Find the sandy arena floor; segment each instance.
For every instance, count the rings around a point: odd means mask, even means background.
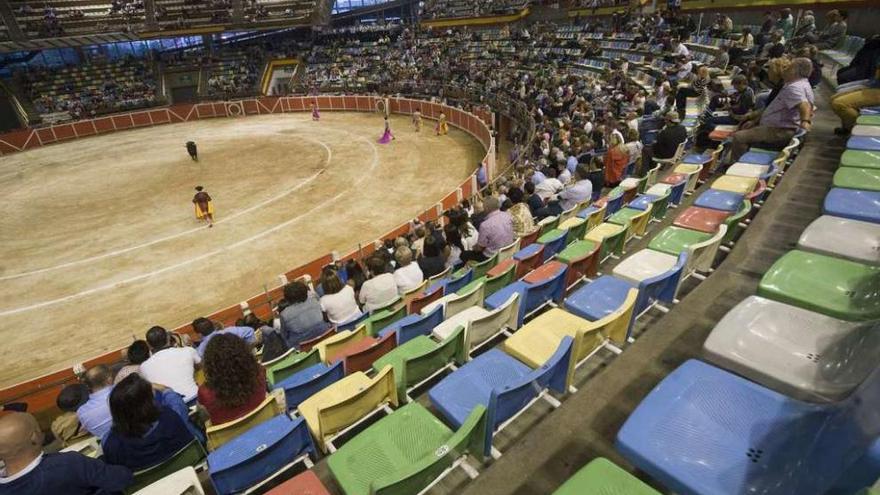
[[[435,203],[464,180],[484,155],[480,143],[457,129],[441,139],[429,131],[416,134],[404,116],[391,118],[398,139],[390,145],[375,144],[382,131],[382,120],[374,114],[324,112],[320,123],[313,123],[306,113],[204,121],[154,127],[87,139],[0,158],[0,233],[0,363],[0,386],[6,386],[59,369],[126,345],[155,323],[171,328],[245,299],[279,283],[277,275],[331,251],[348,252],[360,242],[376,238]],[[201,226],[194,218],[191,200],[196,185],[203,185],[214,199],[217,224],[212,230]],[[191,162],[183,145],[188,139],[198,142],[200,162]]]

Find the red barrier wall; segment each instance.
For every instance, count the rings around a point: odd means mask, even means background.
[[[249,100],[176,105],[61,124],[42,128],[21,130],[0,135],[0,156],[65,141],[135,128],[221,117],[240,118],[255,115],[310,111],[310,105],[316,103],[320,111],[376,111],[376,104],[381,98],[373,96],[319,96],[315,97],[266,97]],[[450,124],[470,134],[483,144],[487,151],[485,162],[494,151],[491,132],[486,123],[491,121],[491,116],[482,110],[478,116],[453,107],[430,102],[401,98],[390,98],[389,107],[393,113],[411,114],[418,107],[426,118],[437,118],[441,112],[446,114]],[[30,412],[40,412],[55,408],[55,399],[63,386],[76,380],[73,370],[68,368],[0,390],[0,403],[26,402]],[[451,192],[438,203],[433,204],[417,217],[423,221],[436,220],[441,212],[457,204],[460,199],[469,197],[476,193],[476,176],[471,174],[457,190]],[[316,281],[323,267],[332,262],[332,255],[328,254],[284,273],[288,281],[307,275]],[[244,313],[240,303],[214,312],[212,317],[226,324],[232,323]],[[86,367],[117,362],[121,359],[120,349],[86,361]],[[360,253],[356,250],[341,258],[348,259],[371,255],[375,248],[373,240],[362,244]],[[409,223],[404,223],[379,239],[394,238],[409,232]],[[187,322],[173,330],[178,333],[185,334],[194,340],[199,337]],[[253,302],[264,300],[264,293],[248,299]],[[277,297],[279,286],[268,290]],[[195,315],[182,315],[181,319],[191,320]]]

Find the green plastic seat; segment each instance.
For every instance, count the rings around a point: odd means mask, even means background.
[[[595,249],[596,243],[589,240],[582,239],[570,244],[562,251],[557,256],[557,260],[565,264],[570,264],[572,260],[577,260],[590,253]]]
[[[504,287],[515,281],[516,277],[517,263],[511,263],[509,267],[500,275],[493,277],[488,276],[484,277],[485,286],[484,291],[484,297],[488,297]]]
[[[672,226],[663,229],[649,244],[647,248],[675,256],[677,256],[692,245],[703,242],[711,238],[713,234]]]
[[[866,265],[847,260],[803,251],[795,250],[787,253],[774,263],[761,280],[757,293],[760,296],[796,306],[847,321],[866,321],[880,318],[880,267]]]
[[[264,365],[266,369],[268,383],[272,385],[285,379],[308,367],[321,363],[320,355],[318,349],[313,349],[307,353],[298,352],[291,350],[290,354],[270,364]]]
[[[467,453],[483,460],[486,425],[486,408],[481,405],[476,406],[458,431],[454,432],[419,403],[414,402],[402,407],[374,424],[347,442],[328,458],[329,469],[346,495],[409,495],[417,493],[429,485],[457,460]]]
[[[473,279],[473,280],[456,291],[455,294],[460,296],[461,295],[469,294],[475,290],[479,285],[483,284],[488,280],[488,276],[481,276],[483,277]]]
[[[592,230],[587,232],[585,236],[585,240],[601,243],[600,256],[600,262],[604,261],[614,253],[619,256],[623,254],[628,228],[624,226],[605,222],[599,225]]]
[[[568,230],[568,235],[566,240],[566,244],[569,244],[579,239],[583,238],[584,235],[588,226],[588,222],[584,219],[574,217],[567,220],[559,225],[560,229]]]
[[[397,308],[383,309],[372,313],[367,321],[368,334],[372,336],[378,335],[380,331],[389,325],[403,318],[407,315],[407,306],[404,304]]]
[[[373,369],[378,372],[388,365],[392,365],[399,398],[407,397],[407,390],[422,381],[445,368],[453,362],[459,365],[464,364],[467,359],[467,348],[465,337],[464,327],[459,326],[442,342],[438,343],[428,336],[422,335],[408,341],[377,360],[373,364]]]
[[[669,199],[672,190],[668,190],[666,194],[662,196],[657,196],[658,199],[652,202],[651,219],[658,222],[662,221],[668,211]]]
[[[875,191],[880,191],[880,168],[875,169],[867,168],[841,167],[834,173],[833,186],[842,188]]]
[[[145,487],[171,474],[188,467],[194,467],[200,463],[207,457],[207,453],[199,441],[194,440],[170,458],[158,465],[134,473],[134,483],[124,490],[125,495],[132,494]]]
[[[660,493],[647,485],[637,478],[605,458],[597,458],[582,468],[552,494],[555,495],[660,495]]]
[[[488,271],[494,267],[497,263],[497,253],[485,261],[472,265],[473,273],[473,279],[477,279],[485,276]]]
[[[840,166],[845,167],[870,168],[880,169],[880,152],[876,151],[854,150],[846,150],[841,157]]]
[[[619,225],[628,226],[632,222],[632,218],[636,216],[644,213],[644,211],[632,208],[625,207],[616,212],[612,216],[607,219],[607,222],[613,223]]]
[[[880,125],[880,116],[874,115],[866,115],[858,117],[856,123],[859,125]]]

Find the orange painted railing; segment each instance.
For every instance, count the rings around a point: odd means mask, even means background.
[[[236,101],[175,105],[55,125],[48,127],[21,130],[0,135],[0,155],[14,153],[62,142],[120,131],[157,125],[227,117],[238,118],[261,115],[309,111],[312,102],[322,111],[375,111],[381,98],[376,96],[321,96],[311,97],[268,97]],[[487,122],[491,122],[491,115],[482,112],[478,115],[437,103],[405,98],[388,98],[387,103],[391,113],[408,114],[418,108],[426,119],[437,119],[441,112],[446,114],[450,125],[465,131],[482,143],[487,151],[483,161],[491,175],[495,165],[495,144]],[[0,390],[0,404],[11,402],[26,402],[31,413],[55,409],[55,399],[63,386],[76,380],[73,369],[67,368]],[[238,304],[220,310],[207,317],[225,324],[231,324],[248,310],[258,315],[267,315],[271,303],[280,300],[282,283],[307,275],[316,280],[323,267],[332,261],[331,255],[327,254],[279,276],[279,285]],[[478,192],[476,175],[472,174],[455,190],[446,195],[441,201],[428,207],[419,217],[423,221],[436,220],[446,210]],[[86,368],[99,364],[110,364],[122,360],[122,348],[84,362]],[[375,240],[363,244],[360,250],[356,250],[339,257],[343,260],[367,256],[373,252]],[[407,221],[378,239],[395,238],[408,232],[410,227]],[[186,322],[173,330],[178,333],[196,337],[190,324]],[[181,320],[191,321],[196,315],[181,315]]]

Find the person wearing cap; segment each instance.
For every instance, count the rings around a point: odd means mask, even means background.
[[[63,412],[52,421],[50,429],[55,438],[59,440],[62,447],[66,447],[87,436],[89,434],[82,425],[77,414],[77,409],[87,402],[89,395],[88,388],[85,384],[78,383],[64,386],[56,400],[56,406]]]

